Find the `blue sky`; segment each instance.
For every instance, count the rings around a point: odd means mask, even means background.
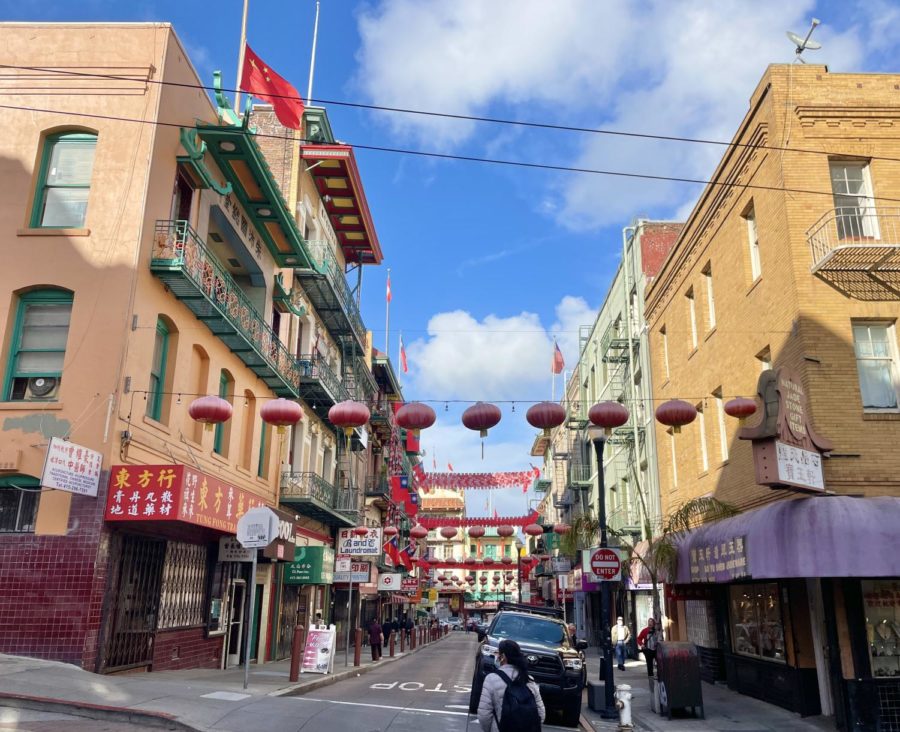
[[[832,71],[895,71],[900,28],[899,5],[887,1],[637,2],[510,0],[322,0],[314,98],[722,140],[730,139],[767,64],[793,60],[786,29],[804,35],[813,15],[823,20],[814,37],[825,49],[807,54],[809,62],[828,63]],[[397,334],[402,329],[412,371],[403,377],[407,398],[437,400],[438,425],[422,435],[429,469],[433,452],[441,469],[451,460],[457,470],[525,470],[534,433],[523,418],[529,402],[549,397],[552,339],[558,337],[568,365],[576,361],[577,326],[590,324],[618,262],[622,228],[637,216],[684,219],[699,191],[691,186],[358,151],[357,156],[386,263],[364,273],[363,316],[378,348],[384,348],[384,286],[387,266],[392,272],[391,355],[397,360]],[[326,104],[336,137],[348,142],[562,165],[704,178],[710,174],[722,148],[371,112]],[[241,0],[222,0],[214,5],[196,0],[87,0],[77,4],[62,0],[1,0],[4,20],[171,21],[204,80],[219,68],[232,86],[237,62]],[[257,53],[305,94],[315,0],[251,0],[248,38]],[[460,400],[526,401],[515,408],[502,403],[503,422],[489,437],[483,462],[477,438],[459,425]],[[516,489],[495,494],[500,513],[522,513],[529,498]],[[484,497],[469,502],[473,515],[484,511]]]

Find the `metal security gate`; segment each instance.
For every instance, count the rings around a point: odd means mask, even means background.
[[[111,615],[112,625],[103,665],[103,671],[113,671],[147,665],[152,661],[154,635],[156,630],[162,573],[167,542],[124,534],[122,539],[118,583],[114,596]]]

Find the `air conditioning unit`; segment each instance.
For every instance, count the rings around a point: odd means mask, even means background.
[[[28,379],[27,385],[25,391],[25,400],[52,400],[57,397],[60,384],[60,379],[57,377],[34,377]]]

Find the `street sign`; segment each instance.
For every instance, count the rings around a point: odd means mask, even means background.
[[[222,536],[219,541],[219,547],[218,562],[251,562],[254,550],[245,548],[239,543],[236,537],[232,536]]]
[[[379,574],[377,587],[378,591],[396,591],[401,589],[401,574],[397,573],[395,574]]]
[[[583,559],[583,566],[590,567],[590,571],[594,576],[594,581],[618,581],[621,577],[621,562],[619,554],[617,550],[608,548],[596,548],[592,549],[584,550]]]
[[[279,520],[277,515],[270,509],[266,507],[256,507],[247,511],[237,522],[237,539],[244,548],[262,548],[268,546],[278,535]]]

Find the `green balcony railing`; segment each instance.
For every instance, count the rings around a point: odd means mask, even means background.
[[[333,289],[341,305],[350,324],[355,336],[360,343],[365,343],[365,327],[355,301],[346,280],[345,274],[336,257],[329,242],[325,241],[308,241],[308,246],[316,271],[324,275]]]
[[[592,470],[590,465],[575,463],[568,464],[568,485],[574,487],[590,487],[592,483]]]
[[[284,503],[292,506],[296,511],[332,526],[345,527],[356,525],[359,521],[358,505],[358,493],[340,489],[318,474],[310,472],[282,472],[281,477],[281,493],[280,500]]]
[[[185,220],[159,220],[156,224],[150,270],[164,281],[177,296],[258,375],[279,395],[296,397],[299,393],[300,365],[228,272]]]
[[[328,364],[326,360],[317,354],[299,355],[298,366],[302,378],[318,381],[331,396],[335,403],[350,399],[351,395],[341,380]]]
[[[337,490],[333,484],[317,474],[312,472],[283,472],[281,483],[281,495],[283,499],[295,498],[306,499],[313,499],[329,507],[334,507]]]

